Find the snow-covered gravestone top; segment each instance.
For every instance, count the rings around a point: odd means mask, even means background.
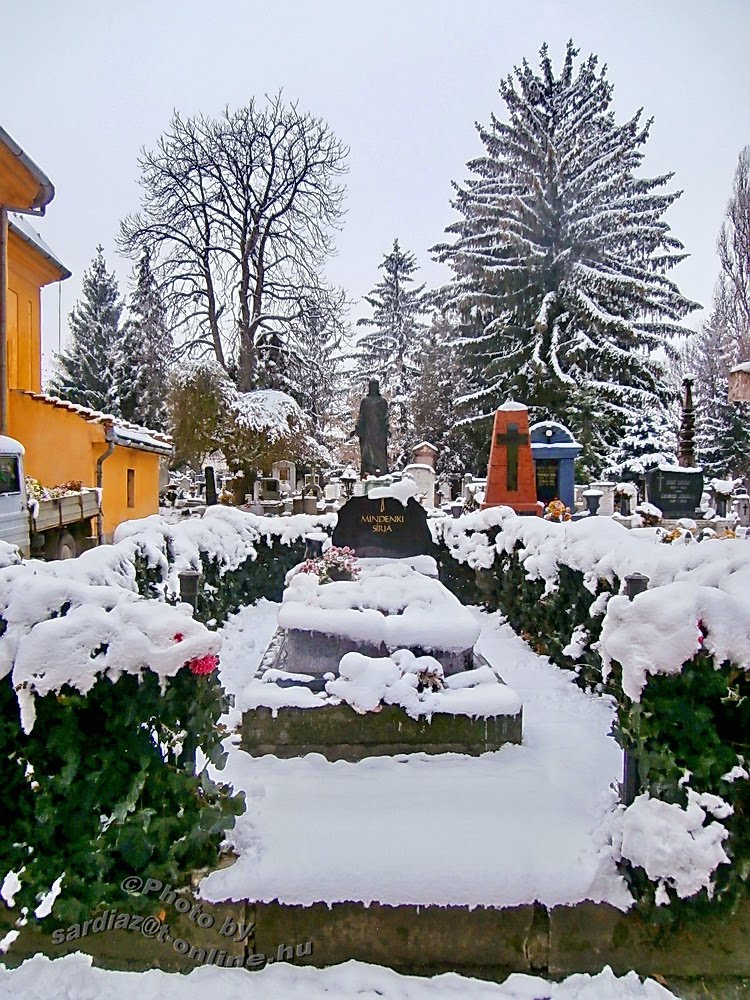
[[[750,362],[746,361],[736,366],[730,371],[728,381],[728,399],[729,403],[750,401]]]
[[[592,482],[591,487],[600,491],[601,497],[599,509],[598,513],[603,516],[612,516],[615,512],[615,501],[616,483],[609,481],[598,481]]]
[[[367,497],[352,497],[339,510],[337,524],[332,537],[333,545],[350,547],[362,558],[401,558],[433,553],[433,542],[427,523],[426,511],[415,499],[418,489],[416,482],[409,477],[401,481],[381,488],[370,488]]]
[[[423,441],[412,448],[413,463],[417,465],[426,465],[434,469],[436,459],[438,452],[438,448],[429,442]]]

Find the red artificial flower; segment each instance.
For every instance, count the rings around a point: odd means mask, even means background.
[[[173,641],[178,642],[182,642],[184,639],[184,634],[180,632],[177,632],[173,637]]]
[[[708,633],[708,629],[702,619],[698,619],[697,625],[699,630],[698,642],[699,646],[703,646],[704,640]]]
[[[215,654],[208,654],[204,656],[194,658],[186,664],[194,675],[207,675],[217,668],[219,661],[219,657]]]

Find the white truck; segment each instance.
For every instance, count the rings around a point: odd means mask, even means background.
[[[0,539],[17,546],[25,558],[62,559],[74,557],[96,542],[93,522],[101,513],[100,491],[94,489],[86,489],[57,498],[28,501],[23,464],[24,448],[17,440],[6,436],[0,436]]]

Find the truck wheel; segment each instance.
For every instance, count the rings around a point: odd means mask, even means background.
[[[57,559],[61,560],[66,559],[75,558],[79,552],[75,538],[68,532],[62,532],[59,539],[57,554]]]

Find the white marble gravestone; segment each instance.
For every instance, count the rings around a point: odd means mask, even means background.
[[[615,512],[615,483],[607,481],[590,483],[590,487],[601,491],[602,495],[598,513],[603,516],[612,516]]]
[[[278,479],[280,483],[280,491],[283,496],[296,491],[296,465],[293,461],[282,460],[272,464],[272,477]]]
[[[435,489],[436,473],[432,466],[421,464],[412,464],[405,467],[403,471],[405,476],[409,476],[414,479],[417,485],[418,497],[423,498],[422,503],[427,509],[435,507]]]
[[[335,501],[341,499],[343,492],[342,485],[339,481],[335,481],[328,484],[324,487],[324,497],[326,501]]]

